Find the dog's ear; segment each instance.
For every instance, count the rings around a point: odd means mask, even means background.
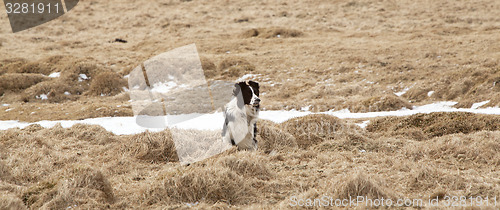
[[[252,88],[257,88],[258,90],[259,86],[259,83],[258,82],[250,81],[248,82],[251,87],[252,85]]]
[[[235,83],[233,90],[233,95],[236,96],[241,92],[241,88],[239,84],[240,83]]]
[[[259,83],[253,81],[249,81],[248,84],[253,88],[254,92],[258,97],[259,95]]]

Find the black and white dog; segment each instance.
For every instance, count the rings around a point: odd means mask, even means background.
[[[240,82],[234,85],[233,96],[230,102],[225,105],[224,112],[225,121],[223,126],[222,135],[223,141],[237,146],[241,150],[257,150],[257,139],[256,141],[257,129],[256,124],[258,117],[260,104],[259,91],[259,83],[252,81]]]

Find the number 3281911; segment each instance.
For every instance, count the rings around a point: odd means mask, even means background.
[[[8,3],[4,6],[6,6],[6,12],[9,14],[13,13],[14,14],[30,14],[28,13],[34,14],[39,13],[37,14],[48,13],[57,13],[61,12],[59,3],[52,4],[48,3],[47,4],[41,3]]]

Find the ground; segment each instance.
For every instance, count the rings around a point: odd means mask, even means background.
[[[320,111],[348,109],[352,112],[365,112],[397,110],[439,101],[457,101],[456,107],[470,108],[473,103],[487,101],[482,107],[500,107],[500,2],[491,0],[477,1],[248,1],[215,0],[202,2],[197,0],[105,1],[82,0],[73,10],[56,20],[22,32],[12,33],[6,13],[0,11],[0,120],[17,120],[29,122],[44,120],[72,120],[111,116],[132,116],[125,78],[134,68],[155,55],[195,42],[208,80],[234,80],[248,74],[261,84],[262,107],[266,110],[300,109],[309,106],[312,111]],[[372,119],[365,130],[351,124],[362,120],[339,120],[321,116],[314,120],[304,118],[279,124],[261,122],[261,150],[255,153],[231,151],[185,168],[176,162],[167,131],[126,136],[116,136],[98,127],[81,125],[70,128],[57,127],[46,129],[34,126],[0,132],[0,206],[37,208],[42,206],[54,208],[79,207],[143,208],[212,207],[288,207],[291,197],[315,198],[330,194],[333,198],[345,198],[349,195],[360,195],[372,198],[427,198],[434,196],[500,197],[499,166],[499,116],[436,113],[405,117]],[[327,132],[319,131],[316,123],[327,126]],[[47,77],[60,71],[60,77]],[[339,132],[335,125],[343,125]],[[122,38],[126,43],[114,41]]]

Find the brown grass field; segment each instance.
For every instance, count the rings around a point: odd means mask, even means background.
[[[13,34],[2,3],[0,11],[0,119],[33,122],[44,120],[75,120],[99,117],[133,115],[128,94],[121,89],[128,83],[123,77],[143,62],[156,55],[192,43],[196,44],[208,80],[234,80],[246,74],[257,75],[252,79],[260,82],[263,108],[267,110],[298,109],[311,105],[312,112],[347,108],[352,112],[364,112],[397,110],[439,101],[458,101],[455,107],[468,108],[474,103],[489,100],[483,107],[500,107],[500,0],[454,1],[364,0],[246,1],[224,0],[156,0],[152,1],[112,0],[81,0],[77,6],[64,16],[40,26]],[[0,209],[107,209],[128,209],[243,208],[264,209],[289,208],[291,199],[315,199],[325,195],[338,200],[360,195],[372,199],[428,199],[432,197],[460,196],[497,198],[497,206],[469,206],[465,209],[498,209],[500,202],[500,116],[463,113],[434,113],[400,117],[383,117],[371,119],[365,130],[354,124],[366,119],[347,120],[325,115],[305,116],[277,124],[266,120],[259,121],[259,150],[255,152],[231,150],[185,167],[179,163],[170,130],[132,135],[115,135],[98,126],[78,124],[70,128],[55,127],[47,129],[37,125],[0,131]],[[79,82],[79,74],[86,74],[89,78]],[[47,76],[60,71],[60,78]],[[48,100],[39,99],[40,94],[47,94]],[[393,95],[406,89],[406,93],[400,96]],[[118,37],[128,43],[114,42]]]

